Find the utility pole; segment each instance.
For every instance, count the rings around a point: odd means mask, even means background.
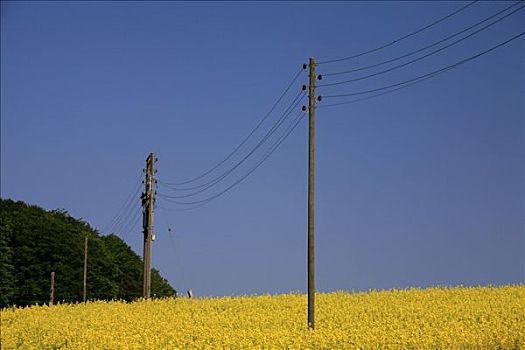
[[[50,304],[53,305],[54,303],[54,288],[55,276],[55,272],[51,272],[51,276],[50,295]]]
[[[87,262],[88,242],[88,237],[86,234],[85,238],[84,247],[84,261],[83,280],[83,302],[86,302],[86,298],[87,280]]]
[[[143,222],[144,244],[143,261],[144,265],[143,276],[143,298],[147,299],[150,298],[151,284],[151,245],[153,238],[153,230],[154,208],[155,197],[154,184],[154,164],[157,159],[153,153],[150,153],[146,160],[146,167],[145,192],[141,195],[143,210]]]
[[[314,251],[315,247],[314,242],[314,186],[315,164],[315,106],[316,102],[315,91],[315,84],[316,80],[315,69],[316,63],[315,58],[310,58],[309,63],[309,140],[308,163],[308,249],[307,257],[308,291],[308,325],[310,329],[315,329],[315,258]]]

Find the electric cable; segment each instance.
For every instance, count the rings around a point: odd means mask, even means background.
[[[434,26],[455,15],[466,9],[478,1],[479,0],[475,0],[445,16],[425,26],[394,40],[390,43],[384,44],[373,49],[349,56],[337,59],[335,59],[320,61],[317,64],[319,65],[338,62],[355,58],[363,56],[384,49],[400,42],[405,39],[406,39],[423,31]]]
[[[465,40],[485,30],[498,23],[504,19],[510,16],[523,9],[525,5],[524,5],[513,11],[493,22],[483,27],[468,35],[449,44],[431,52],[425,55],[404,63],[390,68],[385,70],[364,76],[352,79],[330,83],[322,84],[317,85],[317,87],[324,87],[340,85],[363,80],[390,72],[400,68],[402,68],[431,56]]]
[[[334,98],[360,95],[383,90],[402,85],[410,83],[421,79],[427,77],[441,73],[471,61],[480,57],[509,43],[519,38],[525,34],[525,31],[521,33],[516,35],[509,39],[473,56],[467,58],[450,65],[429,73],[398,83],[373,89],[349,93],[333,95],[323,95],[323,98]]]
[[[133,216],[133,219],[128,221],[128,223],[124,226],[122,228],[121,232],[123,232],[124,236],[125,239],[129,234],[136,226],[141,215],[140,215],[142,211],[141,208],[142,207],[138,207]]]
[[[138,200],[134,200],[132,199],[128,204],[128,205],[125,211],[121,217],[115,223],[110,229],[109,232],[113,231],[117,231],[122,229],[125,224],[129,221],[131,216],[132,216],[133,210],[133,209],[137,207],[138,204]],[[137,197],[140,192],[140,187],[139,187],[132,197]]]
[[[239,145],[234,148],[232,152],[227,155],[224,159],[208,170],[199,176],[190,179],[185,181],[179,182],[172,182],[164,183],[176,186],[191,183],[201,179],[212,172],[224,163],[234,155],[249,139],[260,127],[264,122],[268,118],[290,89],[297,80],[302,72],[305,70],[302,67],[294,76],[291,81],[283,92],[265,115],[251,131],[243,140]]]
[[[271,128],[262,139],[249,154],[250,156],[256,150],[275,132],[276,128],[282,124],[282,119],[287,117],[291,109],[295,108],[302,98],[304,97],[304,92],[300,90],[278,120],[274,124]],[[161,181],[159,178],[158,182],[159,184],[168,188],[174,191],[185,191],[197,189],[204,187],[217,181],[223,178],[225,174],[229,174],[233,170],[243,163],[247,159],[246,155],[241,161],[236,164],[233,168],[229,170],[207,182],[202,184],[189,187],[176,187],[172,185],[168,182]],[[298,101],[299,97],[301,99]]]
[[[203,185],[193,187],[196,188],[201,188],[201,189],[191,193],[182,195],[166,195],[166,197],[173,198],[185,198],[194,196],[203,192],[207,190],[215,185],[224,179],[235,170],[240,166],[266,142],[284,122],[286,120],[293,110],[302,100],[305,96],[305,92],[301,91],[294,99],[292,103],[285,112],[266,134],[263,139],[261,139],[257,145],[234,166],[220,176]]]
[[[426,46],[416,50],[400,56],[371,65],[359,67],[354,69],[337,72],[327,73],[323,73],[322,76],[324,77],[340,75],[354,73],[360,71],[366,70],[388,64],[413,55],[428,49],[449,40],[470,30],[495,17],[520,4],[524,0],[519,0],[521,1],[515,3],[480,21],[462,30],[448,36],[438,41]]]
[[[177,201],[167,198],[163,195],[159,193],[159,196],[163,197],[165,201],[171,202],[176,204],[185,205],[192,205],[196,204],[207,203],[221,196],[239,184],[251,174],[271,156],[279,147],[284,141],[295,129],[299,124],[302,118],[304,112],[300,111],[293,121],[289,126],[286,131],[267,153],[252,169],[225,189],[218,193],[212,196],[205,199],[188,202],[183,202]]]
[[[386,91],[380,93],[365,97],[355,99],[347,101],[336,103],[326,104],[316,107],[319,108],[326,108],[335,106],[351,104],[371,99],[378,97],[397,91],[411,86],[432,78],[446,71],[453,69],[454,68],[448,68],[447,70],[428,76],[399,87]]]
[[[113,229],[122,219],[124,215],[129,209],[129,207],[132,203],[132,198],[136,196],[140,190],[140,187],[142,175],[141,173],[133,186],[131,191],[113,219],[105,226],[102,232],[107,232]]]

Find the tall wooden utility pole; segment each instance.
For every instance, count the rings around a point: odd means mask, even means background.
[[[144,264],[143,275],[143,298],[147,299],[150,297],[151,285],[151,244],[153,235],[154,203],[155,199],[154,182],[154,164],[157,160],[154,153],[150,153],[146,161],[146,169],[145,192],[142,194],[143,218],[144,248],[143,259]]]
[[[54,289],[55,276],[55,272],[51,272],[50,289],[50,304],[53,305],[54,303],[54,295],[55,287]]]
[[[315,58],[310,58],[309,63],[309,131],[308,172],[308,252],[307,256],[308,264],[307,270],[308,278],[308,325],[310,329],[315,329],[315,281],[314,228],[314,184],[315,162],[315,106],[316,102],[315,91],[315,84],[316,80],[315,69],[316,63]]]
[[[87,262],[88,242],[88,237],[86,234],[85,238],[84,247],[84,261],[83,280],[83,302],[87,301],[86,300],[87,279]]]

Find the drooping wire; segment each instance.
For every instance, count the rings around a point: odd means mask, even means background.
[[[177,212],[182,211],[188,211],[193,210],[206,205],[208,203],[206,202],[195,205],[183,207],[184,208],[174,208],[162,206],[159,205],[158,207],[163,210],[166,211],[173,211]],[[162,199],[160,196],[159,199]]]
[[[102,232],[108,232],[112,230],[117,227],[120,222],[129,214],[128,212],[133,202],[133,198],[137,196],[140,191],[140,187],[142,175],[141,173],[133,186],[131,191],[113,219],[105,226]]]
[[[442,39],[431,44],[416,50],[400,56],[371,65],[359,67],[354,69],[337,72],[327,73],[322,74],[323,77],[333,76],[354,73],[360,71],[366,70],[388,64],[413,55],[423,51],[440,44],[451,39],[468,31],[484,23],[514,7],[521,3],[524,0],[520,0],[519,2],[514,3],[502,10],[462,30],[448,36]]]
[[[142,211],[141,207],[136,208],[136,209],[132,219],[128,221],[127,225],[122,226],[122,228],[120,232],[123,232],[124,237],[122,238],[126,238],[129,234],[136,226],[141,215]]]
[[[189,202],[182,202],[173,200],[159,193],[160,197],[164,198],[165,201],[177,204],[184,205],[191,205],[200,204],[199,206],[208,203],[213,200],[221,196],[239,184],[251,174],[269,158],[279,147],[284,141],[293,131],[298,125],[302,119],[304,112],[300,111],[296,116],[292,123],[288,127],[284,134],[275,142],[273,146],[259,162],[253,167],[248,172],[225,189],[218,193],[210,197],[200,200],[193,201]],[[196,206],[187,209],[189,210],[197,208],[198,206]]]
[[[449,70],[453,69],[453,67],[445,70],[420,79],[409,83],[405,85],[394,88],[380,93],[369,96],[359,98],[347,101],[337,103],[325,104],[319,106],[316,108],[325,108],[343,105],[353,104],[382,96],[411,86],[432,78],[436,76]]]
[[[488,24],[481,28],[464,37],[457,40],[447,45],[433,51],[425,55],[404,63],[390,68],[385,70],[364,76],[352,79],[330,83],[322,84],[317,85],[317,87],[324,87],[340,85],[363,80],[367,79],[390,72],[409,65],[424,59],[444,50],[465,40],[481,32],[498,23],[504,19],[510,16],[523,9],[525,5],[523,5],[515,10],[500,18],[493,22]]]
[[[138,199],[134,200],[131,200],[126,211],[126,212],[121,218],[111,229],[108,233],[115,232],[117,232],[123,229],[129,222],[130,221],[133,214],[133,211],[140,207]],[[140,193],[140,187],[139,190],[135,192],[133,197],[137,197],[138,198],[138,194]]]
[[[196,177],[180,182],[166,182],[165,184],[173,185],[175,186],[182,185],[194,182],[201,179],[212,172],[232,157],[250,138],[260,127],[264,122],[268,118],[290,89],[297,80],[302,72],[305,70],[302,67],[294,76],[291,81],[270,109],[258,123],[251,131],[242,141],[239,145],[234,148],[232,152],[227,155],[224,159],[219,162],[214,166],[200,175]]]
[[[266,134],[263,138],[247,156],[246,156],[231,169],[228,170],[222,174],[205,183],[198,185],[187,187],[176,187],[169,184],[171,183],[158,180],[158,183],[172,190],[177,191],[185,191],[197,189],[201,188],[214,183],[218,180],[220,180],[232,171],[239,166],[247,159],[249,155],[253,154],[275,131],[282,123],[282,119],[287,117],[293,108],[295,108],[300,101],[297,99],[302,99],[301,95],[305,92],[299,91],[292,101],[285,110],[281,116],[274,124],[272,127]]]
[[[341,97],[361,95],[383,90],[395,87],[417,81],[427,77],[434,76],[461,65],[471,61],[480,57],[509,43],[519,38],[525,34],[525,31],[503,42],[496,45],[484,51],[455,63],[434,71],[405,81],[390,85],[368,90],[361,91],[350,93],[331,95],[323,95],[323,98],[336,98]]]
[[[376,52],[401,42],[401,41],[419,33],[434,26],[455,15],[466,9],[478,1],[479,0],[475,0],[445,16],[431,23],[392,41],[391,42],[363,52],[342,58],[320,61],[317,64],[319,65],[333,63],[348,60],[366,55],[371,53]]]
[[[202,185],[192,187],[195,189],[200,187],[201,189],[188,194],[180,195],[166,195],[166,197],[173,198],[185,198],[194,196],[203,192],[209,189],[217,184],[224,179],[239,167],[262,146],[275,132],[284,122],[292,112],[295,107],[302,101],[306,94],[304,91],[300,91],[296,96],[292,102],[281,116],[272,127],[253,149],[231,168],[220,176]],[[159,179],[159,184],[163,184],[162,183]],[[189,187],[184,190],[190,189]]]

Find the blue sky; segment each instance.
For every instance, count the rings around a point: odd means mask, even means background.
[[[104,233],[136,186],[149,151],[157,154],[158,181],[177,182],[198,176],[228,155],[264,116],[308,57],[324,60],[349,56],[388,43],[456,10],[467,2],[1,2],[1,195],[51,209],[66,208],[74,217],[82,218]],[[525,84],[524,37],[466,64],[416,85],[380,97],[353,104],[317,109],[316,228],[317,287],[320,291],[517,283],[525,282]],[[193,289],[196,295],[220,295],[306,291],[307,177],[307,125],[305,117],[280,148],[246,180],[207,205],[186,211],[158,196],[152,264],[179,290]],[[350,93],[390,85],[436,70],[488,49],[524,31],[524,9],[451,48],[406,67],[358,82],[317,89],[319,95]],[[383,50],[351,60],[317,66],[318,74],[342,71],[387,60],[439,40],[508,7],[512,2],[478,2],[439,24]],[[260,140],[308,79],[303,72],[281,104],[241,150],[218,170],[228,170]],[[139,197],[135,198],[113,228],[139,255],[142,251],[142,229],[131,220],[139,209]],[[225,181],[189,201],[215,195],[248,171],[270,146],[266,144]],[[357,75],[325,77],[320,83],[349,79]],[[159,183],[158,194],[178,195]],[[318,106],[350,99],[324,99]]]

